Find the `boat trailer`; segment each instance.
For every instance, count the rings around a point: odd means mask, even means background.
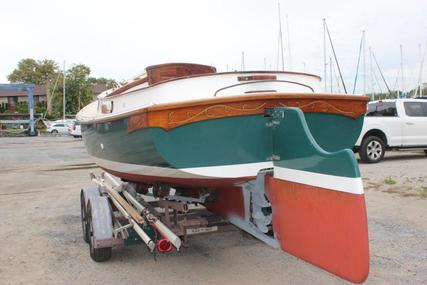
[[[125,182],[119,182],[109,173],[104,172],[97,176],[91,173],[92,183],[82,188],[80,195],[83,238],[89,245],[91,258],[97,262],[107,261],[111,256],[112,248],[144,243],[152,254],[171,252],[175,248],[178,252],[181,247],[188,247],[188,236],[193,235],[221,231],[228,231],[236,229],[221,217],[214,215],[203,207],[198,207],[199,204],[204,202],[204,197],[196,198],[169,195],[161,197],[156,195],[156,191],[150,196],[139,194],[131,183]]]

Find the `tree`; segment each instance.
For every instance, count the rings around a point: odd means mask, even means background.
[[[8,76],[8,80],[12,83],[23,83],[46,84],[48,93],[52,100],[52,104],[41,107],[37,110],[47,109],[51,119],[54,118],[62,117],[63,107],[63,91],[62,84],[64,75],[55,61],[51,60],[36,60],[29,58],[21,60],[18,64],[17,68]],[[111,88],[116,85],[116,81],[112,79],[89,77],[91,71],[89,67],[81,64],[71,66],[66,72],[66,114],[75,114],[83,107],[93,100],[93,94],[92,87],[96,84],[104,84],[107,88]]]
[[[68,71],[67,78],[72,96],[69,96],[71,100],[74,104],[71,104],[71,108],[73,113],[77,113],[82,107],[86,105],[92,101],[92,91],[91,87],[92,85],[88,79],[90,74],[90,68],[82,64],[78,64],[80,65],[75,65]]]
[[[73,65],[70,69],[66,71],[66,113],[70,114],[75,114],[83,107],[92,101],[92,84],[89,80],[90,68],[82,64],[77,65]],[[54,114],[57,116],[62,114],[63,94],[63,88],[56,88],[54,95]],[[60,75],[60,83],[63,79],[63,75]]]
[[[59,69],[57,64],[55,61],[46,59],[42,60],[35,60],[30,58],[26,58],[21,60],[18,64],[18,66],[12,73],[7,76],[8,80],[12,83],[27,83],[42,84],[46,84],[50,81],[56,77]]]
[[[109,90],[110,89],[114,87],[117,86],[117,82],[113,79],[108,79],[103,77],[97,78],[93,77],[89,77],[88,80],[94,85],[98,84],[102,84],[106,86]]]

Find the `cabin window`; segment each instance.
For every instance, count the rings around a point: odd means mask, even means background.
[[[113,111],[114,102],[112,101],[105,101],[107,102],[102,102],[101,107],[101,112],[104,113],[112,113]]]
[[[250,76],[240,76],[238,77],[238,81],[249,81],[266,80],[275,80],[277,79],[276,75],[252,75]]]
[[[278,91],[274,90],[252,90],[250,91],[245,91],[245,94],[260,93],[273,93]]]

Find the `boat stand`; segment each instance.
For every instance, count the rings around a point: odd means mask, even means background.
[[[137,193],[132,184],[125,182],[119,182],[109,174],[105,172],[98,176],[91,173],[92,183],[82,188],[80,196],[81,204],[81,218],[83,238],[89,245],[91,258],[95,261],[100,262],[110,259],[113,247],[125,246],[144,243],[151,253],[168,253],[175,249],[179,251],[181,247],[188,247],[188,236],[214,232],[235,230],[236,228],[220,217],[214,215],[203,207],[197,206],[204,198],[190,198],[171,195],[160,197],[152,197]]]

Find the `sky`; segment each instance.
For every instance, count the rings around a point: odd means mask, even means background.
[[[407,90],[416,86],[419,76],[422,54],[427,46],[427,0],[363,0],[353,1],[333,0],[311,1],[243,0],[213,1],[195,0],[165,1],[126,0],[118,1],[75,0],[71,1],[44,0],[32,1],[16,0],[2,2],[0,13],[0,82],[7,82],[7,77],[22,58],[52,59],[61,64],[65,61],[67,68],[74,64],[85,64],[91,68],[92,76],[112,78],[121,81],[142,72],[146,66],[169,62],[189,62],[212,65],[219,71],[241,70],[242,52],[244,52],[245,70],[277,69],[278,39],[279,32],[278,3],[280,3],[286,70],[303,71],[323,76],[323,29],[322,18],[326,19],[347,89],[352,92],[362,31],[366,30],[366,92],[387,90],[373,61],[373,77],[370,66],[369,46],[371,47],[390,88],[402,86],[400,46],[403,52],[403,87]],[[363,63],[361,62],[356,93],[363,93]],[[422,77],[422,82],[427,82],[427,58]],[[327,50],[327,62],[333,56],[328,43]],[[334,92],[338,91],[335,75],[332,86]],[[328,90],[331,87],[328,66]]]

